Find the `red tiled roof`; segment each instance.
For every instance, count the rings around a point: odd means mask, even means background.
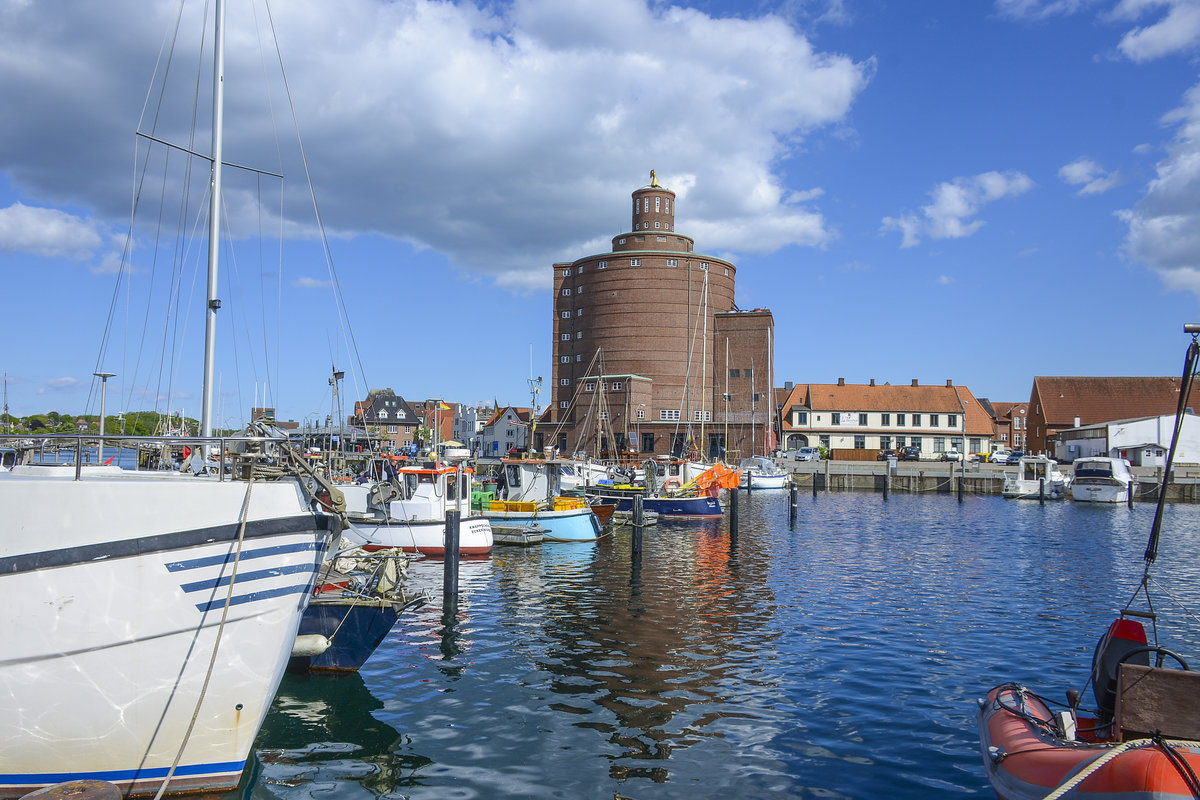
[[[1041,404],[1041,412],[1048,426],[1074,426],[1074,418],[1078,417],[1081,425],[1140,417],[1176,413],[1181,381],[1176,377],[1055,377],[1039,376],[1034,379],[1034,395]]]
[[[966,386],[939,385],[798,384],[783,402],[784,410],[785,430],[791,428],[786,422],[790,407],[794,405],[806,406],[814,411],[843,412],[906,412],[959,414],[964,410],[962,404],[966,404],[965,426],[967,435],[990,436],[994,433],[992,418]]]

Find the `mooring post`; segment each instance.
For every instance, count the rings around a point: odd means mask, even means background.
[[[793,479],[789,485],[789,492],[790,510],[789,512],[790,526],[791,531],[795,529],[796,520],[798,508],[798,486]]]
[[[642,551],[643,541],[644,497],[640,493],[634,495],[632,501],[632,519],[633,531],[632,554],[639,557]]]
[[[752,470],[747,470],[745,474],[746,474],[746,489],[748,493],[752,490]]]
[[[812,490],[813,498],[817,498],[817,478],[818,476],[816,470],[812,474]]]
[[[730,491],[731,500],[730,521],[730,530],[731,536],[736,536],[738,529],[739,505],[739,492],[735,489]]]
[[[1044,506],[1045,500],[1045,478],[1039,478],[1039,503]]]
[[[444,538],[443,617],[451,616],[455,613],[457,606],[460,552],[460,514],[457,508],[447,509]]]
[[[890,484],[890,466],[885,462],[884,480],[882,485],[883,497],[884,501],[887,501]]]
[[[957,489],[957,498],[959,503],[963,503],[964,487],[964,479],[961,475],[957,479],[958,484]]]
[[[1138,484],[1135,480],[1131,479],[1127,486],[1127,505],[1129,509],[1132,509],[1134,505],[1134,498],[1135,488]]]

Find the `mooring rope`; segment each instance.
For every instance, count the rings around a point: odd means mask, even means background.
[[[252,476],[247,482],[247,490],[242,505],[235,554],[227,592],[210,659],[196,705],[174,760],[153,800],[161,800],[180,762],[196,723],[212,676],[223,633],[231,603],[243,546],[250,499],[254,481]]]

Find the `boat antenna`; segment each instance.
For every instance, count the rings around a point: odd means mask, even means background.
[[[1185,324],[1184,331],[1191,334],[1192,339],[1187,348],[1179,395],[1175,422],[1162,480],[1158,490],[1158,498],[1150,536],[1144,555],[1147,570],[1142,583],[1147,581],[1150,566],[1156,559],[1165,504],[1166,488],[1170,483],[1176,450],[1185,416],[1189,407],[1188,401],[1200,351],[1198,340],[1200,336],[1200,324]]]

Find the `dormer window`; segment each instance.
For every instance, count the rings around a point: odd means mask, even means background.
[[[388,412],[381,408],[378,412],[377,417],[379,419],[384,420],[388,418]]]

